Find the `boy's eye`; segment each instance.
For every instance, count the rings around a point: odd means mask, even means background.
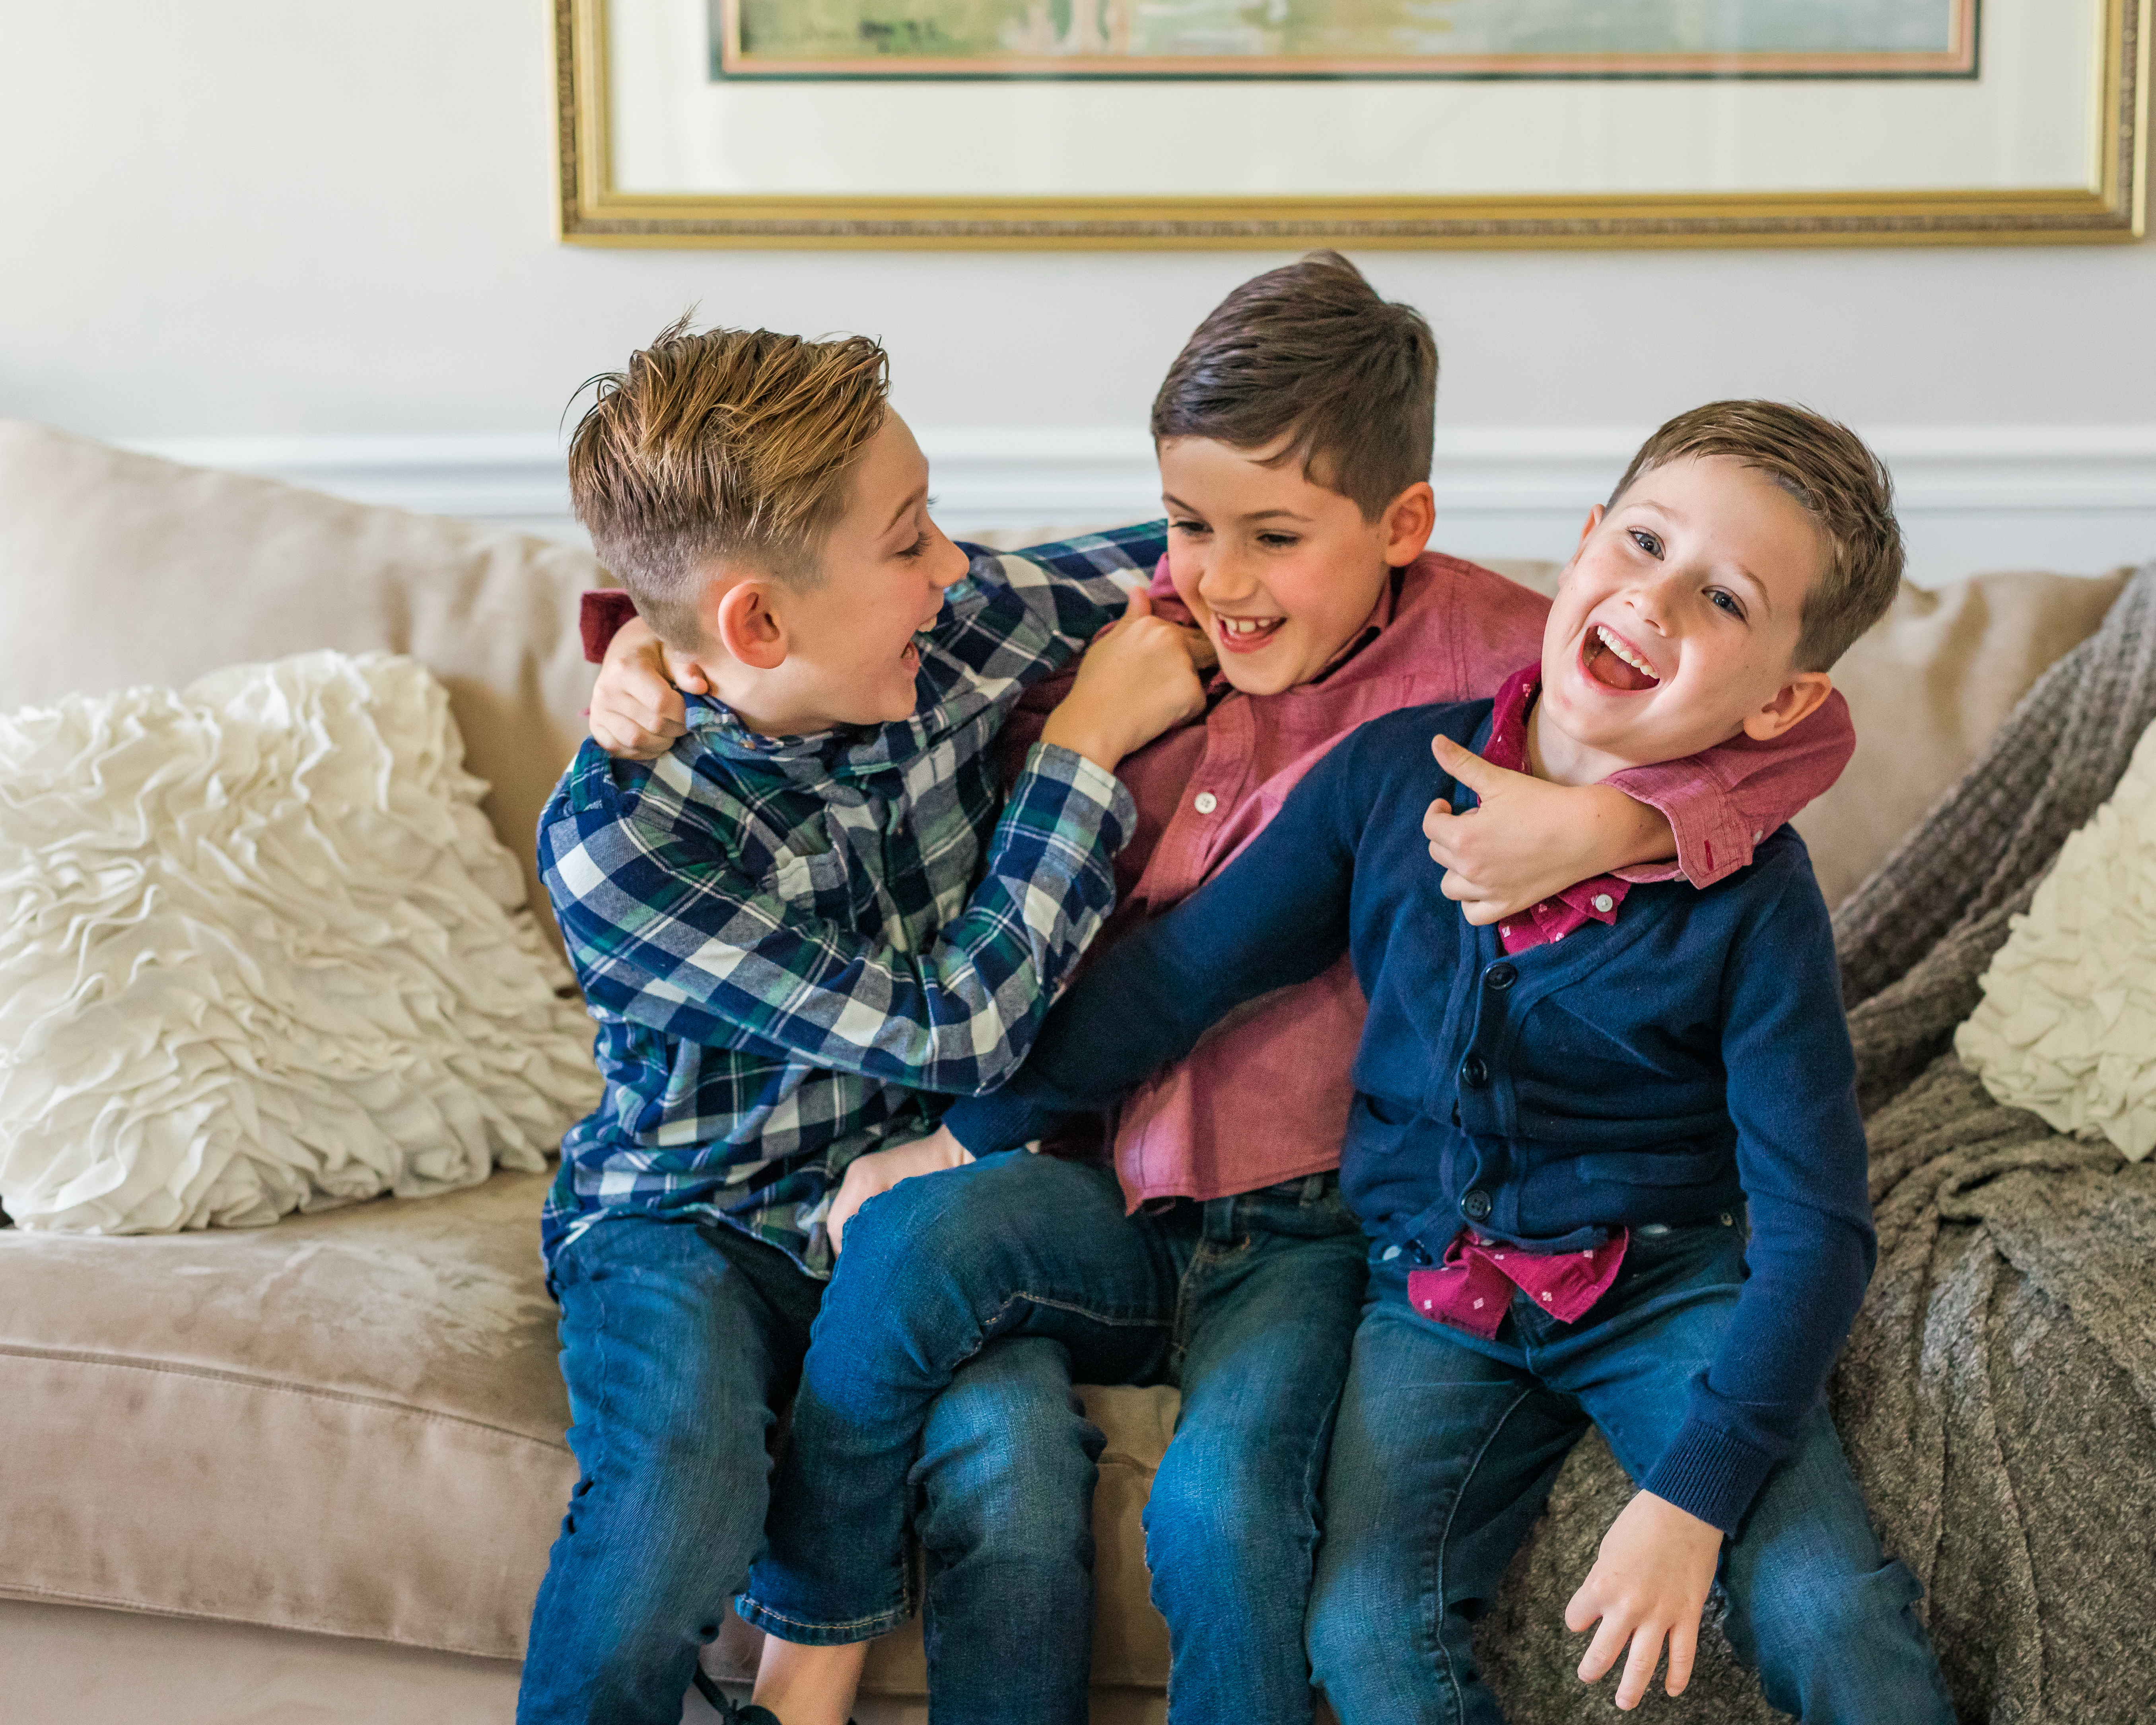
[[[1209,531],[1204,522],[1193,519],[1171,519],[1171,531],[1189,536],[1201,536]]]
[[[904,560],[916,560],[925,554],[932,542],[931,535],[923,530],[914,542],[898,554]]]
[[[1279,549],[1291,547],[1299,542],[1297,536],[1289,534],[1274,532],[1259,534],[1259,542],[1268,548]]]
[[[1657,536],[1648,531],[1635,528],[1629,531],[1630,536],[1641,550],[1652,557],[1660,558],[1663,553],[1663,547]]]
[[[1742,605],[1732,594],[1723,589],[1716,588],[1707,591],[1711,603],[1741,620],[1745,614]]]

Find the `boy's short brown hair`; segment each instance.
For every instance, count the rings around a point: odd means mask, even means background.
[[[1674,460],[1704,456],[1727,456],[1768,476],[1807,510],[1829,544],[1828,564],[1806,593],[1794,665],[1803,670],[1829,670],[1853,642],[1883,615],[1898,591],[1904,565],[1904,543],[1893,510],[1891,475],[1884,465],[1850,428],[1802,408],[1761,399],[1715,402],[1676,416],[1655,432],[1636,453],[1609,500],[1611,506],[1644,474]]]
[[[848,472],[886,419],[889,360],[878,343],[860,336],[815,342],[767,331],[713,329],[691,335],[685,316],[631,357],[626,370],[595,377],[598,398],[577,425],[567,457],[572,504],[602,560],[629,591],[641,615],[664,639],[690,651],[704,646],[699,613],[706,566],[712,559],[741,560],[783,581],[813,582],[822,536],[845,506]]]
[[[1353,264],[1336,252],[1325,249],[1239,285],[1201,324],[1172,365],[1153,403],[1150,428],[1156,443],[1181,437],[1203,437],[1245,452],[1266,448],[1285,435],[1291,439],[1277,459],[1300,459],[1306,478],[1351,498],[1371,521],[1404,489],[1430,476],[1438,355],[1430,328],[1414,307],[1383,300]]]

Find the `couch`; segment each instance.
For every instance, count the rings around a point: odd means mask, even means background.
[[[425,1201],[384,1200],[254,1230],[105,1240],[0,1230],[0,1712],[15,1722],[398,1720],[401,1725],[510,1717],[529,1607],[574,1472],[535,1223],[546,1176],[502,1174],[473,1189]],[[607,578],[589,555],[567,546],[331,499],[262,480],[178,466],[28,424],[0,423],[0,584],[15,623],[0,639],[0,711],[136,683],[181,684],[215,666],[324,647],[413,654],[447,685],[470,768],[493,785],[487,813],[534,883],[531,837],[539,807],[578,738],[591,677],[577,642],[578,594]],[[1968,763],[2045,667],[2097,627],[2123,579],[2006,572],[1902,597],[1840,669],[1861,740],[1850,773],[1800,820],[1830,901],[1850,892]],[[1086,1389],[1086,1408],[1107,1435],[1096,1500],[1096,1720],[1161,1717],[1167,1635],[1147,1598],[1139,1512],[1176,1417],[1172,1389]],[[861,1721],[925,1717],[919,1630],[909,1626],[872,1651]],[[734,1624],[706,1660],[715,1676],[738,1680],[754,1659],[752,1638]],[[1551,566],[1522,563],[1505,572],[1547,587]]]

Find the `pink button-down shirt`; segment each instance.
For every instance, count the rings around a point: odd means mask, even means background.
[[[1296,783],[1337,740],[1367,720],[1402,706],[1492,696],[1510,674],[1539,656],[1547,599],[1489,571],[1442,554],[1427,553],[1394,576],[1363,630],[1321,678],[1270,696],[1249,697],[1218,681],[1207,713],[1126,760],[1119,771],[1138,804],[1138,828],[1117,863],[1119,906],[1101,944],[1129,919],[1161,914],[1218,871],[1269,821]],[[1321,978],[1250,1003],[1216,1028],[1191,1055],[1127,1098],[1116,1122],[1114,1160],[1130,1208],[1161,1197],[1225,1197],[1336,1167],[1353,1095],[1349,1079],[1365,1005],[1346,959]],[[1702,886],[1749,863],[1753,845],[1834,783],[1851,754],[1855,736],[1840,694],[1773,746],[1740,739],[1689,761],[1628,771],[1610,782],[1667,817],[1676,836],[1678,865],[1620,871],[1630,880],[1686,875]],[[1176,603],[1163,559],[1152,588],[1163,610]],[[1021,721],[1010,741],[1021,747],[1029,727]]]

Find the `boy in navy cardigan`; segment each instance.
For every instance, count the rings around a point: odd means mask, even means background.
[[[1370,1292],[1335,1434],[1308,1633],[1314,1675],[1343,1721],[1496,1720],[1471,1638],[1570,1447],[1592,1420],[1639,1486],[1565,1613],[1573,1631],[1597,1627],[1579,1673],[1594,1682],[1625,1657],[1617,1704],[1637,1706],[1667,1645],[1670,1694],[1689,1681],[1702,1607],[1718,1572],[1729,1596],[1727,1630],[1775,1705],[1809,1720],[1950,1721],[1953,1716],[1915,1607],[1915,1578],[1882,1554],[1824,1407],[1823,1387],[1875,1260],[1863,1134],[1828,916],[1800,839],[1784,829],[1715,887],[1590,880],[1500,927],[1474,927],[1440,895],[1419,825],[1424,809],[1472,799],[1432,758],[1440,736],[1554,782],[1580,784],[1743,737],[1767,743],[1817,709],[1835,659],[1889,604],[1902,561],[1886,473],[1852,433],[1810,413],[1768,403],[1718,403],[1671,420],[1640,449],[1609,505],[1592,513],[1548,619],[1541,659],[1489,701],[1406,710],[1365,725],[1316,768],[1245,854],[1199,893],[1108,952],[1060,1005],[1013,1086],[952,1108],[942,1127],[976,1156],[1024,1143],[1058,1114],[1098,1107],[1194,1043],[1239,1002],[1313,976],[1348,952],[1369,1002],[1341,1173],[1343,1192],[1373,1240]]]

